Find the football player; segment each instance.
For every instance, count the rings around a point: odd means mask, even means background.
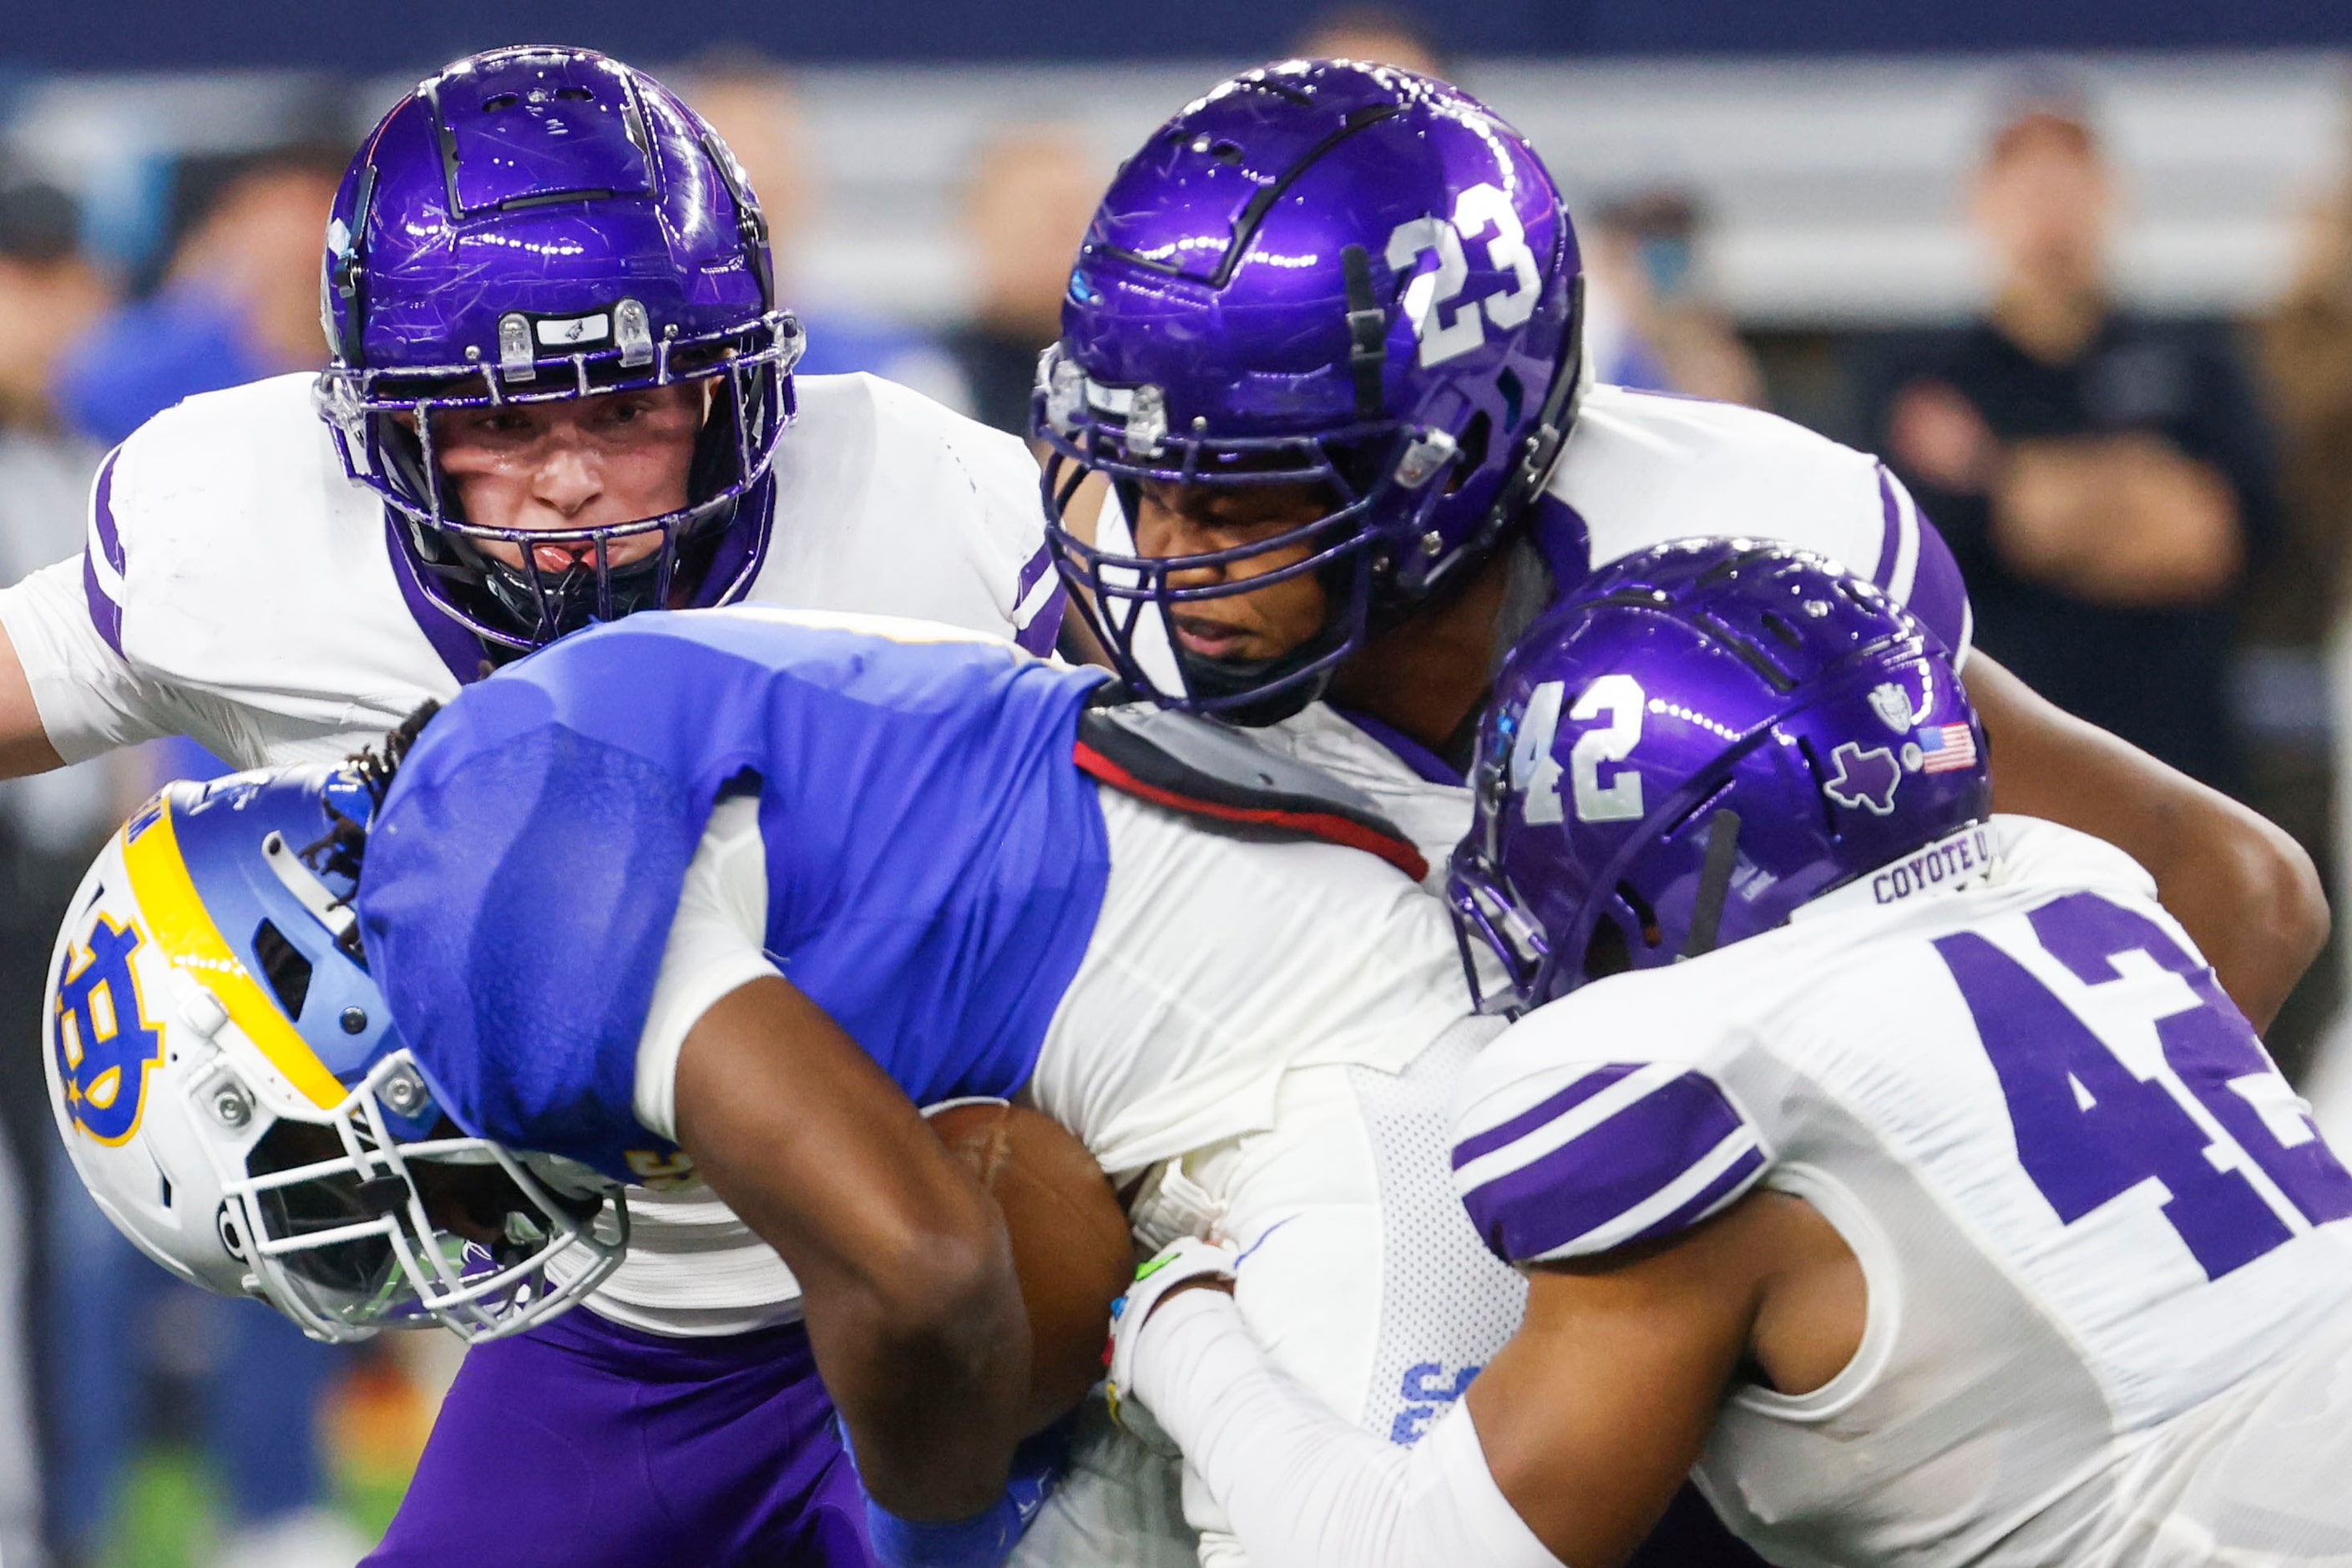
[[[1050,647],[1061,610],[1043,543],[1034,463],[1023,445],[870,376],[793,377],[802,334],[774,291],[763,216],[733,157],[705,123],[652,78],[587,51],[520,47],[476,56],[430,78],[392,109],[355,156],[328,225],[322,280],[330,368],[193,398],[154,419],[108,458],[95,485],[85,552],[0,593],[0,773],[37,770],[157,735],[186,734],[239,766],[335,759],[505,661],[582,626],[643,607],[751,602],[912,615]],[[756,1404],[757,1376],[719,1352],[733,1335],[765,1335],[772,1366],[806,1354],[788,1320],[794,1289],[775,1257],[708,1194],[640,1195],[630,1257],[542,1373],[620,1386],[648,1383],[682,1405],[707,1373],[713,1396]],[[434,1444],[468,1456],[411,1494],[386,1552],[458,1491],[526,1537],[564,1500],[532,1483],[584,1439],[521,1426],[473,1398],[494,1367],[532,1352],[504,1341],[483,1348],[440,1418]],[[765,1470],[748,1443],[740,1463],[681,1469],[666,1483],[682,1513]]]
[[[886,1562],[994,1563],[1018,1511],[999,1488],[1024,1389],[1025,1342],[993,1213],[921,1129],[913,1107],[961,1095],[1019,1096],[1081,1136],[1159,1240],[1207,1229],[1253,1251],[1240,1301],[1299,1377],[1386,1440],[1430,1422],[1517,1322],[1524,1285],[1481,1248],[1438,1163],[1446,1085],[1496,1024],[1471,1013],[1451,925],[1410,842],[1351,795],[1218,727],[1143,704],[1093,706],[1107,680],[947,626],[740,606],[632,616],[571,636],[467,689],[368,767],[267,772],[170,789],[128,825],[87,879],[59,942],[49,1062],[59,1127],[83,1178],[126,1234],[189,1279],[261,1295],[320,1335],[436,1320],[478,1341],[453,1394],[470,1417],[435,1440],[380,1562],[451,1562],[506,1512],[531,1517],[529,1562],[860,1563],[856,1489],[826,1426],[829,1389],[856,1443]],[[611,1269],[625,1238],[596,1201],[603,1183],[707,1181],[790,1266],[777,1328],[667,1345],[568,1307]],[[1178,1521],[1148,1542],[1071,1549],[1070,1563],[1193,1546]],[[514,1489],[488,1495],[467,1471],[478,1462]],[[616,1365],[602,1348],[621,1334],[643,1353]]]
[[[1223,82],[1161,126],[1124,166],[1098,210],[1069,281],[1061,342],[1041,363],[1034,426],[1061,459],[1048,483],[1057,557],[1103,644],[1129,683],[1162,700],[1260,724],[1299,754],[1380,793],[1438,868],[1469,820],[1463,779],[1479,711],[1501,657],[1545,606],[1608,561],[1664,540],[1702,535],[1778,538],[1830,554],[1910,607],[1955,653],[1991,737],[2002,806],[2066,823],[2115,842],[2142,862],[2251,1017],[2265,1023],[2325,940],[2326,910],[2307,856],[2261,817],[2043,702],[1970,644],[1968,603],[1949,551],[1884,465],[1770,416],[1744,408],[1592,384],[1580,353],[1580,252],[1556,186],[1529,145],[1489,109],[1443,83],[1391,67],[1294,60]],[[1089,531],[1073,501],[1087,474],[1106,475],[1112,493]]]
[[[1121,1320],[1113,1378],[1181,1442],[1261,1567],[1621,1563],[1688,1470],[1737,1533],[1780,1563],[2340,1563],[2352,1533],[2352,1182],[2141,868],[2105,842],[2042,820],[1992,815],[1983,727],[1939,642],[1882,592],[1801,552],[1712,542],[1636,553],[1538,622],[1502,672],[1476,746],[1476,824],[1453,861],[1457,919],[1504,965],[1518,1022],[1465,1071],[1452,1112],[1453,1182],[1489,1247],[1533,1279],[1526,1324],[1417,1449],[1370,1443],[1271,1369],[1228,1298],[1178,1287],[1218,1275],[1218,1253],[1195,1244],[1138,1287]],[[1631,733],[1596,763],[1594,738]]]

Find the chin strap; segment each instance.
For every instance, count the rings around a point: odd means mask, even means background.
[[[1350,339],[1349,363],[1353,380],[1359,417],[1368,422],[1379,420],[1384,412],[1382,375],[1386,362],[1387,317],[1374,292],[1368,254],[1361,245],[1349,244],[1342,248],[1341,260],[1348,309],[1346,319]]]
[[[1717,943],[1721,916],[1727,900],[1730,879],[1736,866],[1741,819],[1734,810],[1719,809],[1710,821],[1701,875],[1690,925],[1680,958],[1694,958],[1712,951]]]

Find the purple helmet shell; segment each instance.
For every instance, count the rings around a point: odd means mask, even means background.
[[[1509,976],[1501,1010],[1531,1007],[1617,970],[1657,966],[1778,927],[1804,903],[1986,818],[1991,804],[1982,730],[1944,647],[1905,608],[1822,557],[1785,547],[1721,540],[1680,542],[1634,554],[1601,570],[1531,627],[1507,662],[1482,724],[1474,774],[1476,819],[1454,855],[1449,889],[1459,932],[1493,949]]]
[[[1121,170],[1095,216],[1067,289],[1062,341],[1041,360],[1033,425],[1053,449],[1045,480],[1054,551],[1079,604],[1128,679],[1160,702],[1264,723],[1306,705],[1368,632],[1459,581],[1489,552],[1549,477],[1579,386],[1580,258],[1553,180],[1523,138],[1486,107],[1443,82],[1390,67],[1297,59],[1225,81],[1156,132]],[[1108,475],[1132,519],[1139,484],[1318,486],[1332,509],[1316,522],[1214,553],[1146,557],[1113,519],[1093,543],[1061,523],[1062,509],[1087,470]],[[1309,572],[1325,582],[1329,606],[1321,633],[1284,657],[1246,667],[1193,656],[1170,635],[1171,606],[1252,591]],[[1298,558],[1243,576],[1232,569],[1276,554]]]
[[[746,587],[765,548],[773,508],[768,473],[778,437],[794,411],[790,373],[803,342],[797,321],[777,305],[764,218],[738,163],[709,127],[652,78],[589,50],[524,46],[480,54],[443,69],[394,106],[364,142],[334,202],[325,248],[321,309],[331,356],[317,397],[350,475],[383,497],[405,564],[429,599],[498,649],[529,649],[582,624],[642,608],[728,602]],[[681,383],[710,386],[683,509],[624,524],[556,531],[493,529],[467,521],[434,455],[435,416],[450,410],[545,402]],[[642,561],[615,566],[607,553],[619,540],[651,534],[660,545]],[[529,544],[574,545],[574,564],[543,569]],[[495,560],[484,545],[518,544],[520,565]]]

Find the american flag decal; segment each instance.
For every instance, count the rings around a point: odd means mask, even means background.
[[[1922,773],[1930,773],[1958,770],[1973,766],[1978,761],[1978,752],[1970,727],[1964,723],[1951,723],[1940,726],[1925,726],[1916,731],[1916,738],[1920,748]]]

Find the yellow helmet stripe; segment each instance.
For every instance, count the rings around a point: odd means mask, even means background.
[[[297,1089],[322,1109],[331,1109],[345,1100],[348,1093],[222,936],[189,876],[176,841],[173,807],[166,801],[159,816],[134,836],[125,828],[124,858],[132,890],[148,928],[169,961],[205,984],[222,1004],[230,1019]]]

